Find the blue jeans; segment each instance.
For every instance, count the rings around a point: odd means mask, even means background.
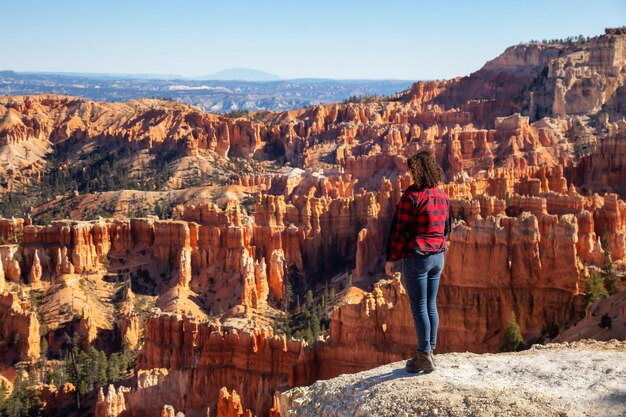
[[[424,255],[416,255],[402,259],[402,271],[403,283],[409,297],[418,343],[418,350],[428,352],[435,349],[439,319],[436,304],[436,300],[441,274],[444,264],[444,252],[436,254]]]

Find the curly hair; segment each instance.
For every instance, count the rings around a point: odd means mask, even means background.
[[[444,173],[442,169],[431,152],[427,150],[422,150],[411,156],[407,161],[408,167],[413,179],[414,183],[418,189],[429,188],[434,187],[444,179]]]

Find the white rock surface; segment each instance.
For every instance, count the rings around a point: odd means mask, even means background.
[[[362,373],[342,375],[333,379],[317,382],[309,387],[298,387],[285,392],[280,396],[281,416],[286,417],[297,416],[336,417],[359,416],[452,416],[626,416],[626,342],[613,341],[607,342],[584,341],[567,344],[536,345],[529,350],[517,353],[495,354],[450,353],[436,356],[437,371],[427,375],[408,374],[404,369],[404,362],[391,363]]]

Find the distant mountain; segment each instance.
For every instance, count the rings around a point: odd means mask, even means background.
[[[179,74],[153,74],[147,73],[143,74],[139,73],[93,73],[71,72],[25,71],[20,73],[23,74],[33,76],[52,76],[75,77],[80,77],[94,79],[113,79],[122,80],[126,79],[149,80],[164,80],[183,79],[184,77]],[[7,71],[1,71],[4,72],[9,72]],[[11,72],[15,73],[14,71],[10,71]]]
[[[216,73],[197,77],[194,79],[203,80],[218,80],[255,81],[273,81],[282,80],[279,76],[260,70],[245,68],[231,68],[220,71]]]

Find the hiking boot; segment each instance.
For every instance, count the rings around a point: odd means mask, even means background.
[[[429,373],[435,369],[429,353],[417,350],[416,349],[414,357],[408,360],[405,367],[405,370],[410,373],[416,373],[420,372]]]
[[[429,356],[431,361],[433,365],[433,368],[436,369],[436,364],[435,362],[433,350],[432,349],[429,353]]]

